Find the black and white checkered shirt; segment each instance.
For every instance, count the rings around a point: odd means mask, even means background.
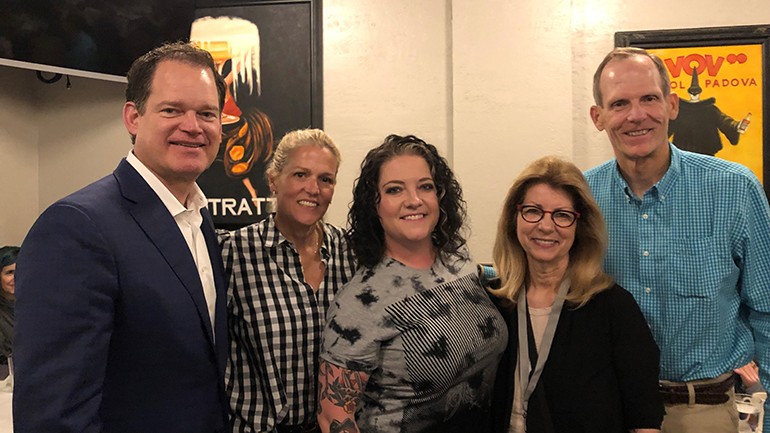
[[[219,232],[220,242],[226,269],[229,276],[228,302],[229,318],[228,323],[231,342],[230,359],[227,367],[226,384],[230,399],[233,432],[272,432],[277,424],[296,425],[313,420],[316,415],[316,372],[321,337],[325,321],[325,313],[338,290],[350,279],[355,269],[354,260],[346,245],[342,230],[324,223],[324,240],[321,249],[321,257],[326,267],[326,275],[317,292],[304,282],[298,254],[293,245],[276,228],[273,214],[265,220],[233,232]]]

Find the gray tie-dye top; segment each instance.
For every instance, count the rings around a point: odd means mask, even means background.
[[[488,419],[494,379],[498,362],[507,344],[507,331],[505,323],[481,286],[473,262],[460,260],[447,267],[438,259],[430,269],[421,270],[410,268],[391,258],[387,258],[371,270],[360,269],[338,294],[328,312],[321,355],[324,360],[347,369],[369,373],[370,377],[355,418],[361,432],[483,432]]]

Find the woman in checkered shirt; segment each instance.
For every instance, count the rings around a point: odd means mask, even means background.
[[[312,432],[317,428],[315,390],[318,352],[326,311],[334,296],[354,271],[354,261],[346,245],[343,230],[322,221],[333,196],[340,159],[339,151],[329,136],[319,129],[291,131],[280,141],[266,171],[266,178],[275,199],[275,212],[262,221],[235,231],[220,234],[225,266],[229,276],[229,329],[231,348],[226,377],[230,403],[233,432]]]

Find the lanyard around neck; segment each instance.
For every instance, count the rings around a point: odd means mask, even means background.
[[[517,308],[518,312],[518,337],[520,388],[523,392],[522,399],[524,409],[526,414],[528,402],[539,380],[545,363],[549,354],[560,315],[570,284],[569,278],[565,278],[562,282],[550,312],[538,354],[536,365],[530,377],[531,365],[529,355],[529,345],[527,319],[526,289],[524,287],[520,290]]]

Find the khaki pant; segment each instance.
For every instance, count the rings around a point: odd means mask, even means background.
[[[738,414],[733,390],[728,390],[729,400],[725,403],[718,405],[687,404],[665,405],[666,414],[662,426],[662,433],[734,433],[738,431]]]

